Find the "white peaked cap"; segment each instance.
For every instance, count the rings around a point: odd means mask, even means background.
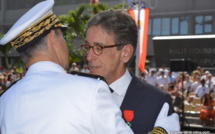
[[[38,40],[39,36],[41,36],[46,33],[54,27],[62,27],[62,25],[57,19],[56,15],[52,13],[52,8],[54,4],[54,0],[47,0],[42,2],[41,2],[36,5],[33,7],[18,20],[4,36],[0,41],[0,44],[3,45],[7,44],[7,43],[11,42],[11,45],[17,48],[24,46],[32,42],[35,42],[35,40]]]

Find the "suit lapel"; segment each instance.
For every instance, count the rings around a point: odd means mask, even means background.
[[[132,80],[129,86],[123,101],[121,106],[120,108],[123,114],[124,109],[125,110],[131,110],[135,112],[136,108],[137,108],[139,103],[143,97],[145,95],[142,92],[145,90],[141,90],[144,88],[142,83],[142,81],[141,81],[136,77],[133,75],[132,76]]]

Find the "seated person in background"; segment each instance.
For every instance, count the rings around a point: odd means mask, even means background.
[[[79,68],[78,68],[76,63],[74,62],[73,61],[71,68],[70,67],[69,72],[74,71],[79,71]]]
[[[210,73],[209,71],[205,71],[204,75],[201,76],[201,79],[204,79],[206,82],[208,79],[208,75],[209,77]]]
[[[176,79],[175,86],[174,85],[175,89],[177,89],[178,91],[182,91],[182,87],[183,83],[184,73],[182,72],[181,71]]]
[[[206,94],[209,94],[209,89],[207,85],[205,85],[205,82],[207,82],[203,79],[200,81],[201,85],[197,87],[196,92],[195,92],[197,97],[201,98],[202,101],[202,97]]]
[[[146,76],[146,82],[154,86],[156,86],[156,79],[157,81],[156,71],[155,70],[151,70],[150,74]]]
[[[193,82],[190,80],[190,78],[189,74],[186,74],[185,76],[185,80],[183,82],[183,87],[186,93],[187,93],[187,97],[191,91],[192,92],[191,90],[190,90]]]
[[[212,98],[210,94],[205,94],[203,98],[202,108],[200,112],[200,120],[202,125],[212,126],[214,125],[215,117],[215,111],[213,107],[215,106],[214,100]],[[211,122],[209,121],[212,120]]]
[[[192,81],[194,82],[198,81],[197,80],[198,77],[200,80],[201,76],[199,71],[193,71],[191,78]]]
[[[210,74],[208,74],[206,84],[208,87],[211,93],[212,91],[213,93],[213,89],[214,81],[212,79],[213,76]]]
[[[175,98],[173,102],[174,109],[177,111],[182,109],[182,104],[183,100],[182,95],[180,91],[179,91],[175,93]]]
[[[163,91],[166,92],[169,86],[170,81],[169,80],[165,75],[165,72],[163,71],[161,71],[160,75],[157,79],[156,83],[158,88],[159,88]]]
[[[195,93],[197,89],[197,87],[201,85],[200,81],[200,77],[199,76],[195,78],[195,81],[193,81],[191,87],[189,91],[189,93],[192,92],[194,92]],[[190,94],[188,94],[188,95],[189,95]]]
[[[174,90],[174,86],[173,85],[169,85],[169,87],[167,91],[167,94],[168,92],[171,96],[175,96],[177,91],[178,90]]]
[[[88,73],[90,72],[88,68],[88,66],[89,65],[85,64],[83,66],[83,70],[82,68],[81,72]]]
[[[187,99],[184,100],[184,105],[192,105],[193,104],[193,100],[195,96],[188,96]]]
[[[171,86],[172,84],[174,86],[175,85],[176,79],[174,75],[173,76],[172,71],[169,71],[167,76],[169,80]]]

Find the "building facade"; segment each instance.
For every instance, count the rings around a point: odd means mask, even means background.
[[[186,35],[195,35],[214,34],[215,32],[215,0],[142,0],[146,2],[146,7],[150,8],[150,16],[148,36],[149,37],[148,41],[148,45],[147,58],[150,62],[151,68],[156,66],[154,59],[154,50],[153,45],[152,38],[156,36],[163,36]],[[0,33],[5,34],[9,29],[19,18],[22,15],[34,5],[43,0],[0,0]],[[54,12],[58,15],[65,14],[70,10],[75,9],[82,3],[89,3],[89,0],[55,0]],[[110,6],[110,7],[121,3],[127,3],[127,0],[100,0],[100,2],[103,2]],[[13,49],[11,53],[14,53]],[[0,66],[2,61],[0,60]]]

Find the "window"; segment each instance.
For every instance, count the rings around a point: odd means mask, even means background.
[[[188,17],[183,16],[183,17],[164,18],[156,18],[150,19],[149,24],[149,30],[148,34],[151,35],[155,36],[162,35],[181,35],[188,34]]]
[[[204,31],[206,33],[212,33],[212,23],[213,25],[212,19],[213,21],[212,16],[205,16],[205,20]]]
[[[211,34],[212,32],[212,27],[213,21],[212,23],[213,17],[211,15],[207,15],[205,16],[196,16],[195,19],[195,34]]]
[[[195,27],[195,34],[202,34],[203,32],[203,16],[197,16],[195,19],[195,24],[196,22]]]
[[[153,24],[152,33],[154,36],[159,35],[161,35],[161,19],[160,18],[156,18],[154,19],[153,20]]]
[[[172,18],[171,32],[174,36],[174,34],[179,34],[179,18]]]
[[[181,35],[188,34],[188,17],[180,17],[180,33]]]
[[[161,26],[162,31],[161,29],[162,35],[170,35],[170,20],[171,22],[170,18],[162,18],[162,28]]]

